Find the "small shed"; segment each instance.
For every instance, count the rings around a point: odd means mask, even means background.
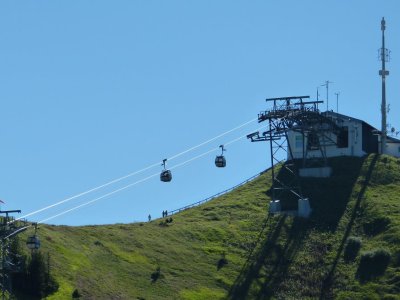
[[[396,157],[400,157],[400,140],[392,137],[388,137],[387,140],[386,154],[391,155]]]

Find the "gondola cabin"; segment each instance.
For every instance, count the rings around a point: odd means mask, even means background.
[[[28,237],[26,244],[28,248],[32,250],[36,250],[40,248],[40,240],[37,235],[32,236]]]
[[[164,182],[170,182],[172,179],[172,174],[170,170],[165,170],[161,172],[160,176],[160,180]]]
[[[220,168],[225,167],[226,165],[226,160],[224,156],[222,155],[218,156],[216,156],[215,161],[215,165]]]
[[[161,164],[164,168],[160,175],[160,180],[163,182],[170,182],[172,179],[172,175],[171,171],[166,169],[166,163],[167,159],[164,159]]]
[[[223,145],[218,146],[220,147],[222,151],[221,155],[216,156],[215,161],[216,168],[217,167],[222,168],[226,166],[226,160],[223,154],[225,153],[223,152],[227,150],[223,147],[225,146]]]

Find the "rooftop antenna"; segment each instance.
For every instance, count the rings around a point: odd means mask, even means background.
[[[340,92],[337,92],[335,93],[336,97],[337,111],[338,114],[338,108],[339,98]]]
[[[327,108],[327,112],[329,109],[329,84],[331,83],[335,83],[328,80],[326,80],[324,85],[323,83],[321,86],[326,86],[326,94]]]
[[[317,87],[317,101],[319,101],[319,87]]]
[[[382,46],[380,50],[379,48],[379,53],[380,59],[382,63],[382,68],[379,72],[379,74],[382,78],[382,95],[381,112],[382,116],[381,131],[381,154],[385,154],[387,139],[387,125],[386,116],[387,112],[386,101],[386,93],[385,78],[389,75],[389,71],[385,70],[385,62],[388,62],[390,58],[390,51],[385,48],[385,39],[384,32],[386,28],[386,22],[383,16],[381,21],[382,41]]]

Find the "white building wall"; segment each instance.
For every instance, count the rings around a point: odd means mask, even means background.
[[[387,142],[387,145],[385,154],[391,155],[395,157],[400,157],[400,143],[395,143]]]
[[[325,152],[327,157],[348,156],[358,156],[360,157],[366,154],[362,149],[362,122],[355,120],[346,118],[348,119],[341,119],[340,126],[348,126],[348,147],[344,148],[339,148],[335,145],[330,146],[326,146],[326,150]],[[288,134],[288,139],[291,146],[292,151],[294,158],[299,159],[303,158],[303,149],[298,139],[296,142],[296,137],[297,135],[299,140],[302,134],[298,132],[290,131]],[[307,154],[307,158],[316,157],[321,157],[322,155],[320,150],[309,150]],[[333,133],[330,137],[332,140],[336,142],[337,138]],[[305,136],[304,141],[305,148],[307,145],[307,139]],[[290,154],[288,151],[288,159],[290,159]]]

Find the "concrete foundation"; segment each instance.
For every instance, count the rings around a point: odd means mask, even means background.
[[[319,167],[317,168],[301,168],[299,169],[299,173],[300,177],[309,177],[326,178],[331,176],[332,172],[332,168],[330,167]]]
[[[276,200],[274,201],[270,201],[269,212],[269,213],[273,213],[272,214],[281,212],[281,207],[280,200]]]
[[[299,217],[308,218],[311,213],[312,210],[310,206],[309,199],[307,198],[301,198],[303,199],[298,199],[298,215]]]

